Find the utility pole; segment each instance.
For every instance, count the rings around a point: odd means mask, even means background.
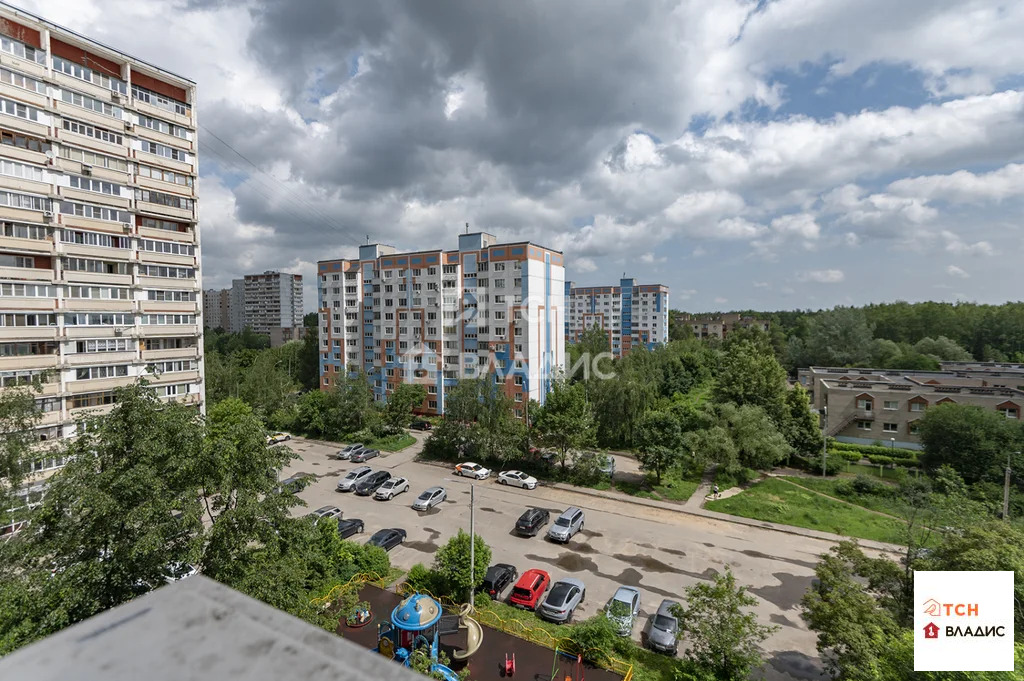
[[[471,581],[469,599],[471,606],[475,606],[475,483],[471,483],[470,527],[470,567]]]
[[[827,406],[823,406],[821,411],[823,418],[823,477],[827,477]]]
[[[1003,507],[1003,518],[1007,523],[1009,520],[1009,502],[1011,473],[1011,456],[1008,452],[1007,464],[1005,469],[1004,484]],[[1015,454],[1019,456],[1021,452],[1015,452]]]

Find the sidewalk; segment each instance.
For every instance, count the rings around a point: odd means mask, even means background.
[[[705,470],[702,476],[702,480],[694,492],[683,505],[685,509],[694,510],[701,510],[704,502],[712,493],[712,489],[714,482],[717,464],[711,464]]]

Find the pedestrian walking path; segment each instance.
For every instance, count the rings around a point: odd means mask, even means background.
[[[701,509],[704,503],[710,496],[713,490],[715,475],[717,468],[717,464],[711,464],[705,470],[702,476],[702,480],[695,491],[684,504],[684,507],[688,509]]]

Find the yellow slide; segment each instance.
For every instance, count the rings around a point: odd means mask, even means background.
[[[467,632],[467,647],[463,650],[457,650],[452,653],[452,658],[456,660],[464,660],[469,658],[478,650],[482,643],[483,633],[482,626],[474,619],[468,616],[473,612],[473,606],[467,603],[462,606],[460,613],[460,629],[465,629]]]

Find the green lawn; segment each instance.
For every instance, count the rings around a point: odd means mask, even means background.
[[[844,496],[836,492],[836,487],[842,480],[824,478],[785,477],[784,479],[820,492],[872,510],[902,517],[907,510],[906,505],[899,500],[888,496],[878,495],[866,495],[852,494]]]
[[[376,439],[366,443],[367,447],[389,452],[395,452],[405,448],[415,443],[415,438],[407,433]]]
[[[619,480],[614,482],[604,479],[589,485],[590,488],[602,491],[612,489],[633,496],[655,500],[677,501],[684,502],[692,495],[699,485],[700,474],[682,474],[676,470],[663,473],[661,485],[656,484],[654,474],[648,474],[643,482],[631,482]]]
[[[746,491],[729,498],[705,503],[706,509],[749,518],[839,534],[846,536],[895,543],[903,541],[903,523],[894,519],[886,518],[798,488],[782,480],[769,478],[756,484]]]
[[[913,475],[914,473],[908,471],[904,474],[904,469],[895,469],[882,467],[882,466],[866,464],[848,464],[844,471],[845,472],[853,475],[860,474],[868,475],[877,478],[895,481],[904,475],[908,474]]]

